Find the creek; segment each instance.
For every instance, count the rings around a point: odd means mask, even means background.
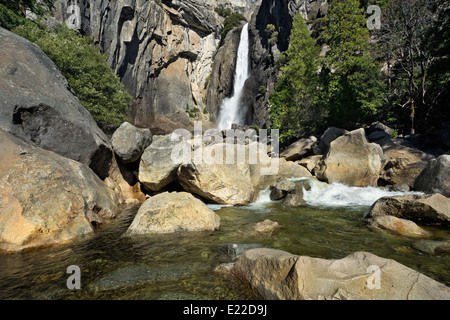
[[[375,188],[354,188],[337,184],[331,185],[311,180],[311,190],[304,193],[308,205],[300,208],[290,208],[283,206],[280,202],[270,201],[268,189],[262,191],[257,201],[247,206],[231,206],[209,205],[221,218],[220,230],[212,232],[179,233],[160,235],[126,237],[122,235],[131,223],[139,207],[124,207],[118,218],[100,227],[93,236],[63,245],[26,251],[14,254],[0,254],[0,299],[162,299],[166,300],[223,299],[255,299],[252,293],[235,281],[213,272],[219,264],[235,261],[237,252],[250,247],[268,247],[283,250],[295,254],[328,259],[340,259],[356,251],[367,251],[385,258],[393,259],[442,283],[450,286],[450,257],[446,255],[429,255],[414,248],[415,239],[392,235],[384,231],[371,229],[362,218],[369,206],[381,196],[399,194]],[[69,276],[66,272],[69,265],[78,265],[81,271],[81,290],[69,290],[65,284]],[[281,228],[270,234],[256,234],[251,230],[255,224],[266,219],[279,222]],[[450,237],[448,230],[427,228],[439,239],[448,241]]]

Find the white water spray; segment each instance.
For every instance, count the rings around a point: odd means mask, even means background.
[[[289,180],[294,182],[304,180],[308,180],[312,189],[308,190],[303,189],[303,197],[308,206],[319,208],[346,208],[359,210],[366,209],[382,197],[412,194],[423,194],[420,192],[399,192],[389,191],[374,187],[352,187],[337,183],[328,184],[314,179],[304,178],[289,178]],[[252,208],[263,208],[265,204],[277,202],[270,199],[270,188],[269,187],[260,192],[258,199],[253,203],[249,205]]]
[[[234,78],[233,93],[231,97],[223,99],[218,120],[218,128],[222,130],[229,129],[233,123],[239,124],[243,124],[242,118],[243,116],[240,109],[240,102],[245,83],[249,76],[249,65],[248,61],[249,45],[248,24],[245,24],[241,32],[240,43],[239,42],[238,53]]]

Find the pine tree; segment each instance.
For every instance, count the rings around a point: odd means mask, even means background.
[[[273,128],[280,129],[280,140],[282,143],[298,137],[306,132],[314,129],[318,116],[316,111],[318,78],[318,58],[320,50],[317,46],[315,40],[311,38],[309,31],[301,15],[297,14],[294,19],[289,42],[289,48],[282,56],[283,65],[280,70],[282,74],[279,79],[275,90],[272,94],[270,101],[272,106],[269,111]]]
[[[336,1],[330,3],[328,16],[325,21],[325,29],[322,33],[321,40],[330,47],[323,61],[323,66],[321,76],[325,90],[325,94],[323,98],[328,106],[329,113],[328,124],[349,128],[360,125],[375,115],[377,110],[382,105],[380,76],[381,67],[370,54],[369,31],[366,26],[367,20],[358,0],[346,0]]]

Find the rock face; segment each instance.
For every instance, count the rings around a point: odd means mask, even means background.
[[[112,156],[109,140],[99,128],[93,118],[69,89],[67,81],[58,70],[54,64],[42,51],[38,46],[0,27],[0,40],[2,44],[0,51],[0,128],[31,144],[56,153],[60,155],[80,162],[87,165],[103,178],[105,178]]]
[[[207,93],[208,110],[211,115],[219,116],[221,104],[224,98],[232,95],[233,87],[234,73],[236,65],[236,60],[238,48],[240,40],[241,28],[236,28],[228,32],[223,44],[219,49],[214,59],[211,75],[209,81]]]
[[[170,233],[182,231],[213,231],[220,228],[220,217],[199,200],[195,198],[190,194],[185,192],[178,193],[162,193],[148,199],[140,208],[132,223],[125,234],[130,235],[160,233]]]
[[[162,1],[130,0],[106,1],[81,0],[76,3],[80,9],[80,25],[71,27],[80,29],[86,34],[92,36],[109,58],[108,63],[117,73],[128,90],[137,100],[133,110],[134,124],[141,127],[149,127],[154,134],[166,134],[178,128],[188,128],[191,121],[185,109],[198,108],[203,111],[206,106],[207,83],[211,73],[214,56],[220,44],[220,31],[223,25],[223,20],[214,9],[218,7],[231,9],[244,14],[256,0],[229,0],[218,2],[214,0],[187,0],[183,1],[175,0]],[[68,22],[74,14],[67,7],[73,3],[66,0],[58,0],[55,5],[56,9],[55,18],[57,22]]]
[[[269,127],[270,123],[268,115],[270,94],[276,86],[278,73],[274,67],[279,53],[285,51],[288,47],[288,40],[294,18],[297,13],[301,14],[305,21],[312,21],[318,18],[326,16],[328,7],[328,1],[324,0],[262,0],[260,4],[255,10],[249,21],[250,59],[252,73],[246,83],[245,96],[244,98],[247,109],[246,122],[255,124],[261,127]],[[274,25],[278,33],[277,43],[273,46],[269,45],[269,41],[270,36],[266,31],[266,27],[270,24]],[[264,88],[265,93],[261,93],[260,88]]]
[[[420,225],[449,225],[450,221],[450,199],[440,194],[432,194],[430,195],[409,195],[389,197],[384,197],[375,202],[369,210],[364,215],[365,218],[374,218],[387,215],[409,220],[413,221]]]
[[[417,178],[413,187],[417,190],[428,192],[437,192],[442,194],[450,198],[450,155],[443,155],[435,159],[430,161],[426,167],[423,171]]]
[[[383,153],[379,145],[372,143],[368,143],[365,136],[364,129],[359,129],[348,133],[338,138],[331,142],[328,153],[318,164],[315,168],[314,171],[318,179],[323,180],[329,183],[337,182],[352,186],[361,187],[376,186],[382,166],[382,161]]]
[[[114,133],[112,137],[111,142],[113,148],[115,152],[123,163],[127,163],[134,162],[139,160],[145,149],[151,144],[152,140],[152,135],[149,129],[141,129],[137,128],[133,125],[125,121]]]
[[[0,250],[15,251],[29,248],[62,243],[93,233],[95,228],[106,219],[113,218],[118,212],[117,197],[94,173],[90,168],[80,163],[60,156],[50,151],[31,146],[0,129],[0,144],[1,148],[0,161]]]
[[[309,299],[318,300],[323,299],[358,300],[450,300],[450,289],[446,286],[395,261],[382,258],[367,252],[357,252],[338,260],[329,260],[293,255],[282,250],[265,249],[254,249],[246,251],[234,265],[231,271],[235,276],[250,287],[260,298],[270,300],[304,300]]]

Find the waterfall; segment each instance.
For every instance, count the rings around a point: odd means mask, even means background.
[[[240,111],[240,101],[245,82],[249,76],[249,65],[248,61],[249,45],[248,24],[245,24],[241,32],[239,47],[238,48],[236,65],[234,77],[233,91],[232,96],[223,100],[220,110],[218,121],[218,128],[223,130],[226,129],[230,129],[233,123],[243,124],[243,115]]]

